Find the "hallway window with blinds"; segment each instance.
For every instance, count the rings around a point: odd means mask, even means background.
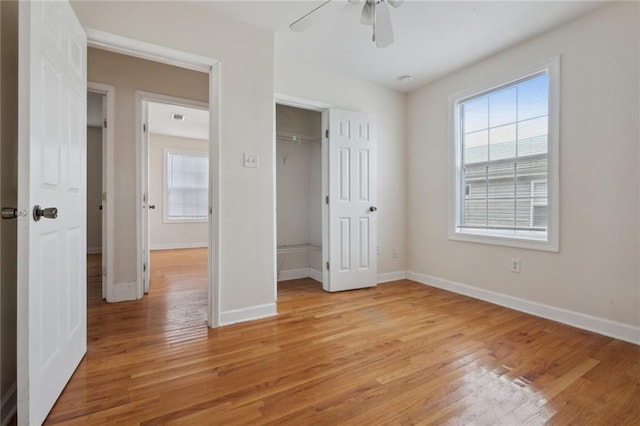
[[[558,105],[557,70],[559,62],[557,58],[542,67],[488,88],[467,93],[450,100],[453,115],[455,162],[453,166],[455,187],[451,191],[455,201],[450,237],[456,239],[557,251],[557,161],[557,115]]]
[[[208,221],[208,153],[166,151],[165,184],[165,222],[175,222]]]

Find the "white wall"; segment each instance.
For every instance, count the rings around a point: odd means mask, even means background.
[[[277,104],[276,111],[276,131],[307,136],[318,139],[318,143],[294,143],[280,141],[276,143],[277,245],[307,244],[322,245],[322,183],[321,179],[322,163],[321,131],[322,123],[322,113]],[[277,259],[279,268],[283,271],[294,270],[312,267],[317,270],[321,270],[322,257],[320,251],[312,252],[280,254]]]
[[[102,128],[98,127],[87,127],[87,251],[90,253],[100,253],[102,248],[102,210],[98,209],[102,202]]]
[[[153,4],[146,2],[79,2],[71,3],[84,26],[217,59],[221,62],[221,139],[220,157],[222,166],[220,184],[220,266],[219,277],[222,313],[235,310],[238,318],[250,318],[252,307],[266,307],[265,311],[275,309],[274,202],[274,157],[273,136],[274,132],[273,75],[273,33],[209,11],[196,3],[168,2]],[[127,225],[117,237],[124,240],[120,262],[125,262],[124,257],[132,258],[135,245],[132,228],[134,222],[133,193],[128,193],[120,207],[127,211]],[[123,176],[116,183],[119,189],[133,182],[133,164],[127,160],[117,172]],[[259,154],[260,168],[242,168],[243,152]],[[124,280],[135,280],[135,264],[122,268],[116,263],[117,274]],[[128,141],[134,136],[127,135]]]
[[[405,270],[407,253],[406,240],[406,154],[405,135],[406,95],[364,81],[346,77],[332,72],[314,67],[297,60],[276,55],[275,78],[275,93],[326,103],[336,108],[372,113],[376,116],[378,136],[378,193],[378,240],[381,252],[378,258],[378,273],[387,273]],[[399,257],[395,259],[392,256],[392,248],[398,249]]]
[[[639,254],[639,153],[638,146],[639,90],[639,52],[638,5],[634,3],[615,3],[559,28],[525,42],[413,92],[408,103],[409,235],[409,270],[422,274],[625,324],[640,325],[638,258]],[[561,55],[560,158],[560,253],[553,253],[452,241],[448,240],[447,227],[447,98],[450,94],[494,79],[555,55]],[[521,258],[521,274],[509,273],[510,257]]]
[[[165,223],[164,218],[165,185],[166,181],[164,172],[165,162],[165,150],[169,149],[208,153],[209,149],[209,140],[183,138],[175,136],[170,136],[151,133],[149,137],[149,204],[156,205],[155,209],[149,210],[149,234],[151,250],[164,249],[198,247],[208,247],[208,232],[209,226],[207,222],[180,223]]]

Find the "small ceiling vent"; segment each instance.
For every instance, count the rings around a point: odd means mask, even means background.
[[[182,121],[184,121],[186,117],[184,114],[172,113],[171,116],[173,120]]]

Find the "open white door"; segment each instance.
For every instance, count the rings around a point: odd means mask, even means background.
[[[329,292],[376,286],[377,280],[377,260],[376,253],[377,237],[376,176],[376,137],[374,120],[370,115],[355,112],[330,109],[329,114],[329,257]]]
[[[41,424],[86,352],[86,48],[86,35],[68,2],[19,2],[19,74],[18,275],[18,424]]]

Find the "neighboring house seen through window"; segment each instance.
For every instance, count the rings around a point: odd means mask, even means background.
[[[208,217],[208,153],[190,152],[181,152],[166,150],[165,176],[166,181],[165,206],[165,221],[169,222],[176,221],[206,221]]]
[[[454,200],[451,238],[548,250],[557,250],[557,107],[557,77],[558,59],[544,66],[496,85],[451,98],[455,157],[452,196]]]

